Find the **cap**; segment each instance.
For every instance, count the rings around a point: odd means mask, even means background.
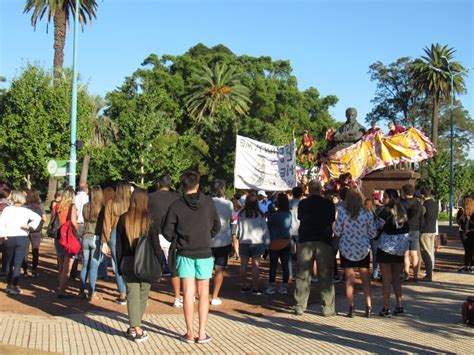
[[[264,197],[267,197],[267,193],[266,195],[265,191],[261,190],[259,191],[258,191],[257,195],[260,195]]]
[[[373,198],[377,200],[382,201],[382,194],[379,192],[375,192],[372,196]]]

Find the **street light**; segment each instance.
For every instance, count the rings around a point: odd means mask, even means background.
[[[446,56],[442,56],[441,59],[442,64],[447,68],[447,71],[435,67],[430,65],[430,69],[442,73],[446,73],[450,75],[451,83],[450,92],[451,90],[450,116],[450,172],[449,195],[449,229],[452,233],[453,218],[454,196],[453,187],[454,169],[453,146],[454,130],[453,125],[454,103],[455,97],[454,84],[454,80],[455,76],[465,74],[472,68],[468,68],[465,70],[457,72],[453,72],[451,68],[449,60]]]
[[[77,140],[76,142],[77,128],[77,79],[78,75],[77,64],[78,39],[79,27],[79,21],[80,11],[79,6],[80,0],[75,0],[74,32],[73,49],[73,67],[72,90],[71,104],[70,127],[70,148],[69,169],[68,173],[69,177],[69,186],[76,188],[76,162],[77,164],[76,148]]]

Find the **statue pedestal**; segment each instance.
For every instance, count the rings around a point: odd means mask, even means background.
[[[402,186],[408,184],[416,185],[416,181],[420,178],[420,174],[414,171],[410,170],[382,170],[380,171],[376,171],[369,174],[362,178],[362,192],[366,198],[370,198],[374,192],[382,190],[391,189],[401,190]]]

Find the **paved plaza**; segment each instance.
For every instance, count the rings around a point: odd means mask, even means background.
[[[122,312],[92,312],[55,316],[39,314],[19,314],[13,309],[0,312],[0,353],[10,354],[31,353],[26,351],[35,350],[46,352],[81,354],[179,353],[232,354],[311,353],[474,353],[474,328],[461,324],[460,306],[467,296],[474,294],[474,274],[459,274],[450,270],[435,273],[435,281],[431,283],[405,283],[404,290],[406,316],[383,320],[375,314],[371,320],[363,317],[363,295],[359,292],[356,298],[359,312],[354,320],[343,317],[347,307],[342,293],[338,291],[337,304],[340,315],[329,318],[320,317],[317,304],[312,305],[306,315],[298,317],[292,314],[290,308],[260,308],[254,305],[246,308],[211,308],[208,333],[214,338],[210,344],[198,345],[182,343],[178,338],[185,332],[183,316],[179,311],[171,314],[147,313],[145,317],[145,326],[150,334],[149,340],[141,344],[135,344],[124,337],[123,332],[128,328],[126,315]],[[374,312],[381,308],[381,287],[374,287]],[[444,252],[458,254],[459,246],[444,247]],[[267,302],[269,296],[260,296],[262,304]]]

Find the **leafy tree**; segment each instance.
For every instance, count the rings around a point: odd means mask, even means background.
[[[233,68],[230,68],[225,64],[216,63],[212,69],[208,65],[203,66],[204,74],[196,77],[196,84],[191,88],[192,92],[186,99],[187,107],[191,116],[196,118],[198,122],[202,120],[204,116],[209,116],[210,120],[219,109],[225,109],[229,111],[234,111],[240,115],[244,115],[248,112],[250,100],[248,96],[249,92],[248,88],[241,84]]]
[[[440,103],[450,97],[451,91],[451,79],[441,58],[446,57],[450,64],[451,71],[455,73],[460,73],[466,70],[459,62],[453,61],[455,50],[446,45],[442,46],[437,43],[423,49],[426,54],[415,60],[412,67],[412,72],[415,88],[420,92],[425,93],[432,99],[432,141],[437,146],[438,139],[439,109]],[[454,76],[454,91],[459,94],[465,92],[465,82],[462,74]],[[436,68],[442,71],[438,71],[432,68]]]
[[[66,71],[66,79],[53,85],[52,75],[36,65],[28,65],[23,71],[18,78],[13,79],[11,85],[2,96],[0,108],[0,152],[1,165],[4,170],[1,174],[17,187],[24,182],[34,184],[39,187],[43,186],[48,175],[46,169],[47,161],[52,158],[67,159],[69,151],[69,127],[71,84],[71,73]],[[83,139],[88,136],[90,117],[95,111],[94,101],[88,94],[85,87],[81,86],[78,93],[78,138]]]
[[[76,11],[75,6],[75,0],[27,0],[24,9],[24,13],[32,12],[31,19],[32,25],[36,30],[37,22],[47,15],[47,24],[49,24],[53,18],[54,26],[54,75],[56,79],[60,78],[64,60],[64,51],[67,29],[69,25],[70,18],[73,17]],[[96,17],[97,4],[96,0],[80,0],[79,20],[83,27],[89,21]]]
[[[422,96],[414,89],[414,82],[411,73],[413,62],[409,57],[403,57],[398,59],[394,62],[386,66],[382,62],[378,61],[369,66],[369,73],[372,81],[376,82],[376,90],[375,97],[371,101],[375,106],[372,110],[366,117],[367,122],[374,121],[378,121],[382,119],[389,120],[408,126],[408,125],[415,126],[415,120],[418,114],[418,110]]]

